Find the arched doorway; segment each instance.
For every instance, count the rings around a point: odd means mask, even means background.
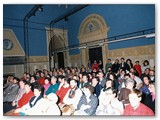
[[[69,31],[62,29],[52,29],[54,34],[54,36],[50,37],[50,33],[48,31],[47,34],[48,45],[48,49],[49,65],[51,70],[53,67],[58,68],[63,68],[68,65],[69,57],[68,52],[66,51],[63,52],[63,51],[58,52],[54,53],[54,50],[57,49],[62,48],[68,46],[68,39],[67,32]]]
[[[109,27],[107,27],[106,23],[102,16],[101,16],[97,14],[92,14],[88,16],[83,20],[79,29],[79,33],[78,37],[80,45],[82,43],[97,41],[101,39],[107,38],[108,37],[107,33],[108,34]],[[89,54],[91,48],[87,48],[85,49],[81,49],[81,56],[84,56],[82,57],[81,58],[81,64],[85,65],[86,67],[87,65],[87,61],[92,57]],[[97,45],[96,47],[92,46],[92,48],[101,47],[102,51],[100,54],[102,54],[102,60],[104,66],[106,62],[106,61],[108,54],[107,56],[108,50],[108,45],[106,44],[104,45]]]

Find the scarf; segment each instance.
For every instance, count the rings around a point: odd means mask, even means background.
[[[77,86],[75,89],[71,89],[69,93],[69,97],[68,95],[69,98],[74,98],[75,94],[75,92],[78,88]]]

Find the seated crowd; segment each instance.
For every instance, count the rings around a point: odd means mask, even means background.
[[[104,73],[102,62],[98,64],[95,59],[94,64],[88,63],[88,67],[81,66],[81,68],[73,67],[59,68],[54,68],[50,71],[46,70],[41,70],[35,69],[33,76],[28,73],[24,73],[20,79],[12,75],[8,75],[4,80],[3,89],[3,114],[6,116],[10,115],[13,116],[46,115],[90,115],[132,115],[155,116],[155,73],[154,69],[150,69],[149,63],[146,59],[141,67],[138,60],[136,61],[134,66],[130,59],[125,60],[124,58],[121,58],[121,63],[117,58],[114,64],[112,64],[111,59],[108,59],[105,69],[106,72]]]

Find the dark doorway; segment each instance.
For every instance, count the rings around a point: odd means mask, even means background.
[[[90,48],[89,51],[89,58],[92,64],[94,61],[95,60],[96,60],[98,64],[99,60],[102,60],[103,62],[102,57],[102,47],[98,47],[96,48]]]
[[[58,67],[60,68],[64,68],[64,57],[63,52],[59,52],[58,54],[57,52],[58,60]]]

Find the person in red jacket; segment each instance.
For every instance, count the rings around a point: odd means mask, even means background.
[[[67,78],[63,78],[61,83],[60,84],[58,89],[56,93],[56,94],[59,98],[60,102],[59,100],[59,105],[63,104],[63,99],[66,94],[70,88],[69,81],[69,79]]]
[[[45,81],[44,83],[45,79],[45,75],[44,72],[41,72],[40,77],[37,81],[39,85],[43,85],[41,86],[45,85]]]
[[[141,104],[140,100],[141,102],[142,92],[137,89],[133,89],[129,94],[129,98],[130,104],[126,106],[124,110],[123,115],[132,116],[154,116],[154,112],[148,107],[142,103]]]
[[[97,71],[99,66],[99,65],[95,59],[94,62],[92,65],[92,69],[93,71],[95,67]]]
[[[30,83],[27,82],[25,85],[25,91],[26,91],[23,95],[22,97],[18,102],[17,108],[20,108],[28,103],[30,99],[34,96],[34,94],[31,90],[31,86]]]
[[[15,111],[19,108],[20,108],[28,103],[30,99],[34,96],[34,94],[31,90],[31,86],[30,83],[26,82],[25,85],[25,92],[21,98],[21,100],[20,98],[16,107],[16,109],[13,109],[3,115],[6,116],[11,116],[9,115],[14,116],[20,115],[19,114],[19,112],[17,115],[17,111]]]
[[[137,71],[139,75],[139,77],[140,77],[142,73],[141,66],[140,64],[139,66],[139,61],[134,62],[136,63],[134,66],[134,67]]]

